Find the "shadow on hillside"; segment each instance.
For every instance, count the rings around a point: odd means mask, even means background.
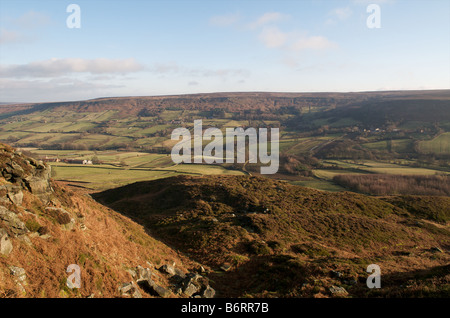
[[[401,298],[444,297],[450,297],[450,265],[443,265],[426,269],[414,270],[406,272],[398,272],[385,275],[381,274],[381,288],[368,289],[366,285],[366,281],[360,281],[353,291],[353,296],[358,297],[384,297]]]

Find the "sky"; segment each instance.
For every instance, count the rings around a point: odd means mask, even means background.
[[[282,0],[274,1],[252,0],[131,0],[126,1],[116,0],[44,0],[38,1],[0,0],[0,102],[44,102],[80,100],[103,97],[126,96],[145,96],[221,92],[265,91],[276,92],[342,92],[426,89],[450,89],[450,0]],[[67,10],[70,4],[78,5],[79,11]]]

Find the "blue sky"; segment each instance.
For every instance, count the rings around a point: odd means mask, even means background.
[[[341,92],[410,89],[450,89],[450,0],[294,0],[269,1],[205,0],[192,1],[188,0],[138,0],[132,1],[108,0],[70,1],[58,0],[38,1],[0,0],[0,102],[32,102],[78,100],[108,96],[152,95],[244,91],[309,92],[337,91]],[[79,4],[81,28],[68,28],[66,22],[70,14],[65,10],[70,3]],[[381,28],[369,28],[366,22],[371,13],[366,11],[368,4],[379,4]]]

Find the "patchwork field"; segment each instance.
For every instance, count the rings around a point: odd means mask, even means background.
[[[429,175],[450,173],[450,120],[448,109],[449,91],[424,92],[389,92],[336,94],[332,93],[296,94],[268,93],[236,93],[175,96],[111,98],[63,103],[36,104],[18,112],[0,114],[0,140],[18,148],[32,148],[34,153],[44,157],[57,157],[61,159],[95,159],[96,165],[82,171],[85,167],[66,166],[61,163],[53,163],[55,177],[84,182],[90,170],[97,180],[91,180],[92,188],[107,187],[122,183],[128,173],[131,181],[158,178],[171,174],[236,174],[257,173],[259,164],[235,165],[231,171],[227,166],[191,165],[174,166],[169,155],[171,150],[178,140],[171,140],[171,131],[181,126],[192,132],[195,120],[202,119],[203,129],[216,127],[225,135],[226,128],[279,128],[280,136],[279,144],[281,157],[279,175],[275,178],[326,191],[342,191],[342,187],[335,184],[332,179],[337,175],[378,174],[405,175]],[[211,141],[203,139],[203,147]]]
[[[184,164],[175,165],[172,161],[170,155],[162,154],[153,154],[138,152],[104,151],[84,151],[62,150],[42,150],[34,148],[23,148],[22,150],[29,151],[45,160],[45,158],[58,158],[61,162],[48,162],[52,167],[52,176],[55,180],[68,182],[77,186],[81,186],[90,190],[104,190],[140,181],[151,180],[178,175],[244,175],[245,173],[241,171],[227,169],[218,165]],[[89,165],[73,164],[62,162],[65,159],[80,160],[94,160],[97,164]]]

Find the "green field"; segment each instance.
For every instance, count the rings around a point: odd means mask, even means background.
[[[52,164],[52,175],[55,180],[69,181],[77,183],[81,183],[82,186],[93,190],[103,190],[120,186],[140,181],[150,180],[173,176],[177,174],[176,172],[170,171],[135,170],[129,169],[117,168],[105,165],[93,166],[72,165],[56,164]]]
[[[172,161],[170,155],[138,152],[108,151],[52,150],[42,150],[34,148],[23,148],[42,158],[48,157],[49,158],[88,160],[95,158],[101,162],[101,164],[88,165],[70,164],[62,162],[52,162],[48,163],[52,166],[52,177],[56,180],[63,181],[67,181],[92,190],[103,190],[124,185],[135,182],[169,177],[182,174],[189,175],[241,175],[245,172],[234,170],[230,170],[218,165],[194,164],[183,164],[175,165]]]
[[[413,150],[413,141],[410,139],[396,139],[392,140],[386,140],[363,144],[362,146],[371,150],[387,151],[398,152],[396,153],[412,152]]]
[[[331,180],[334,176],[342,174],[361,174],[361,173],[350,171],[352,170],[336,170],[320,169],[317,169],[313,170],[313,173],[317,178],[327,180]]]
[[[446,173],[438,170],[416,167],[405,166],[399,164],[370,161],[358,161],[357,163],[343,160],[327,160],[322,163],[330,168],[325,169],[318,169],[312,170],[315,176],[320,179],[327,180],[331,180],[334,176],[342,174],[363,174],[368,173],[385,174],[408,175],[432,175]],[[341,169],[334,169],[331,167],[337,167]]]
[[[423,141],[419,142],[419,150],[423,153],[444,154],[450,154],[450,132],[446,132],[441,134],[433,139],[428,141]]]
[[[217,175],[221,174],[236,175],[244,174],[238,171],[228,170],[220,166],[204,165],[180,165],[159,169],[127,168],[115,167],[108,165],[76,165],[60,163],[52,163],[52,176],[55,180],[71,182],[80,185],[89,189],[99,191],[117,187],[136,182],[169,177],[182,174],[191,175]]]
[[[346,189],[340,186],[328,181],[322,180],[307,180],[305,181],[291,181],[290,183],[292,184],[301,186],[315,189],[324,191],[335,192],[346,191]]]

